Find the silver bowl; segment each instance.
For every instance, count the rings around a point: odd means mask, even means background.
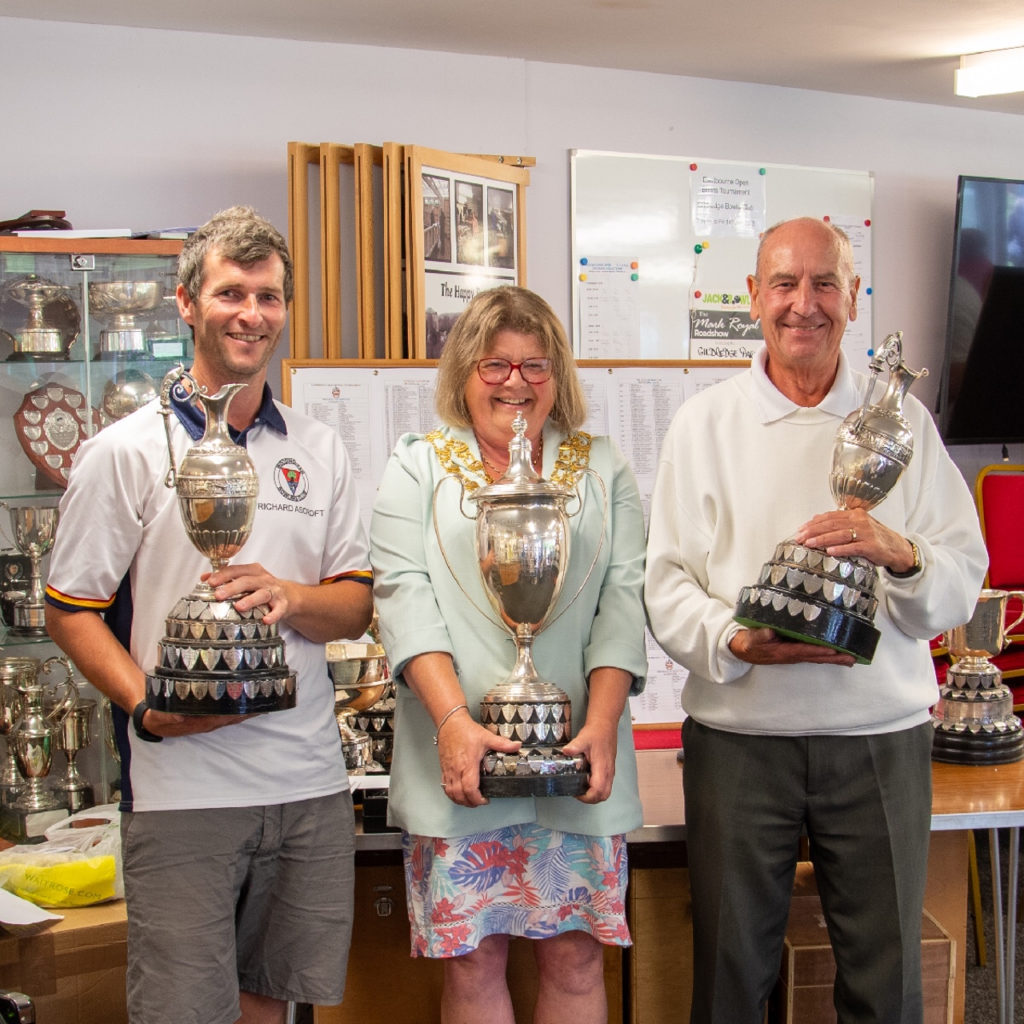
[[[164,293],[163,284],[155,281],[112,281],[108,282],[90,282],[89,287],[90,309],[97,314],[115,316],[138,313],[153,309],[160,305]]]
[[[157,396],[158,392],[153,378],[142,370],[131,368],[118,373],[105,384],[101,406],[103,413],[112,421],[118,420],[137,410]]]

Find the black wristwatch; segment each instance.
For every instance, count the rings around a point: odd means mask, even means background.
[[[887,570],[890,576],[899,579],[906,579],[918,575],[922,570],[922,562],[919,549],[915,542],[909,541],[911,546],[914,560],[913,564],[909,570],[901,571]]]
[[[143,721],[144,715],[148,707],[144,699],[134,707],[131,716],[132,721],[136,735],[141,739],[147,742],[162,742],[164,737],[157,735],[145,728]]]

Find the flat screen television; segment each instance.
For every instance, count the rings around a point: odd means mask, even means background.
[[[946,344],[938,407],[941,434],[948,445],[1024,442],[1024,302],[1024,180],[962,176],[958,178],[954,245],[950,281]]]

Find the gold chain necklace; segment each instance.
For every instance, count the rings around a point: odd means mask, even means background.
[[[493,482],[485,463],[476,457],[467,443],[457,438],[446,436],[442,429],[437,429],[425,435],[425,440],[431,443],[442,467],[446,472],[461,478],[467,491],[473,491],[482,485]],[[588,467],[592,436],[581,431],[570,435],[560,443],[550,481],[568,488],[574,487],[578,477]]]

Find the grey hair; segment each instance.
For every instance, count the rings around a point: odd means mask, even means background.
[[[234,206],[216,214],[205,224],[187,238],[178,259],[178,281],[183,286],[191,301],[196,301],[202,288],[206,257],[210,251],[217,250],[224,258],[247,268],[268,258],[275,253],[280,257],[284,267],[284,297],[286,302],[291,302],[294,292],[293,265],[286,240],[274,226],[249,206]]]
[[[777,230],[790,224],[805,222],[818,225],[832,234],[834,244],[838,252],[838,264],[847,284],[852,284],[856,274],[852,244],[846,232],[830,222],[811,217],[800,217],[778,222],[766,229],[761,236],[757,252],[754,279],[760,283],[763,250],[768,240]]]

